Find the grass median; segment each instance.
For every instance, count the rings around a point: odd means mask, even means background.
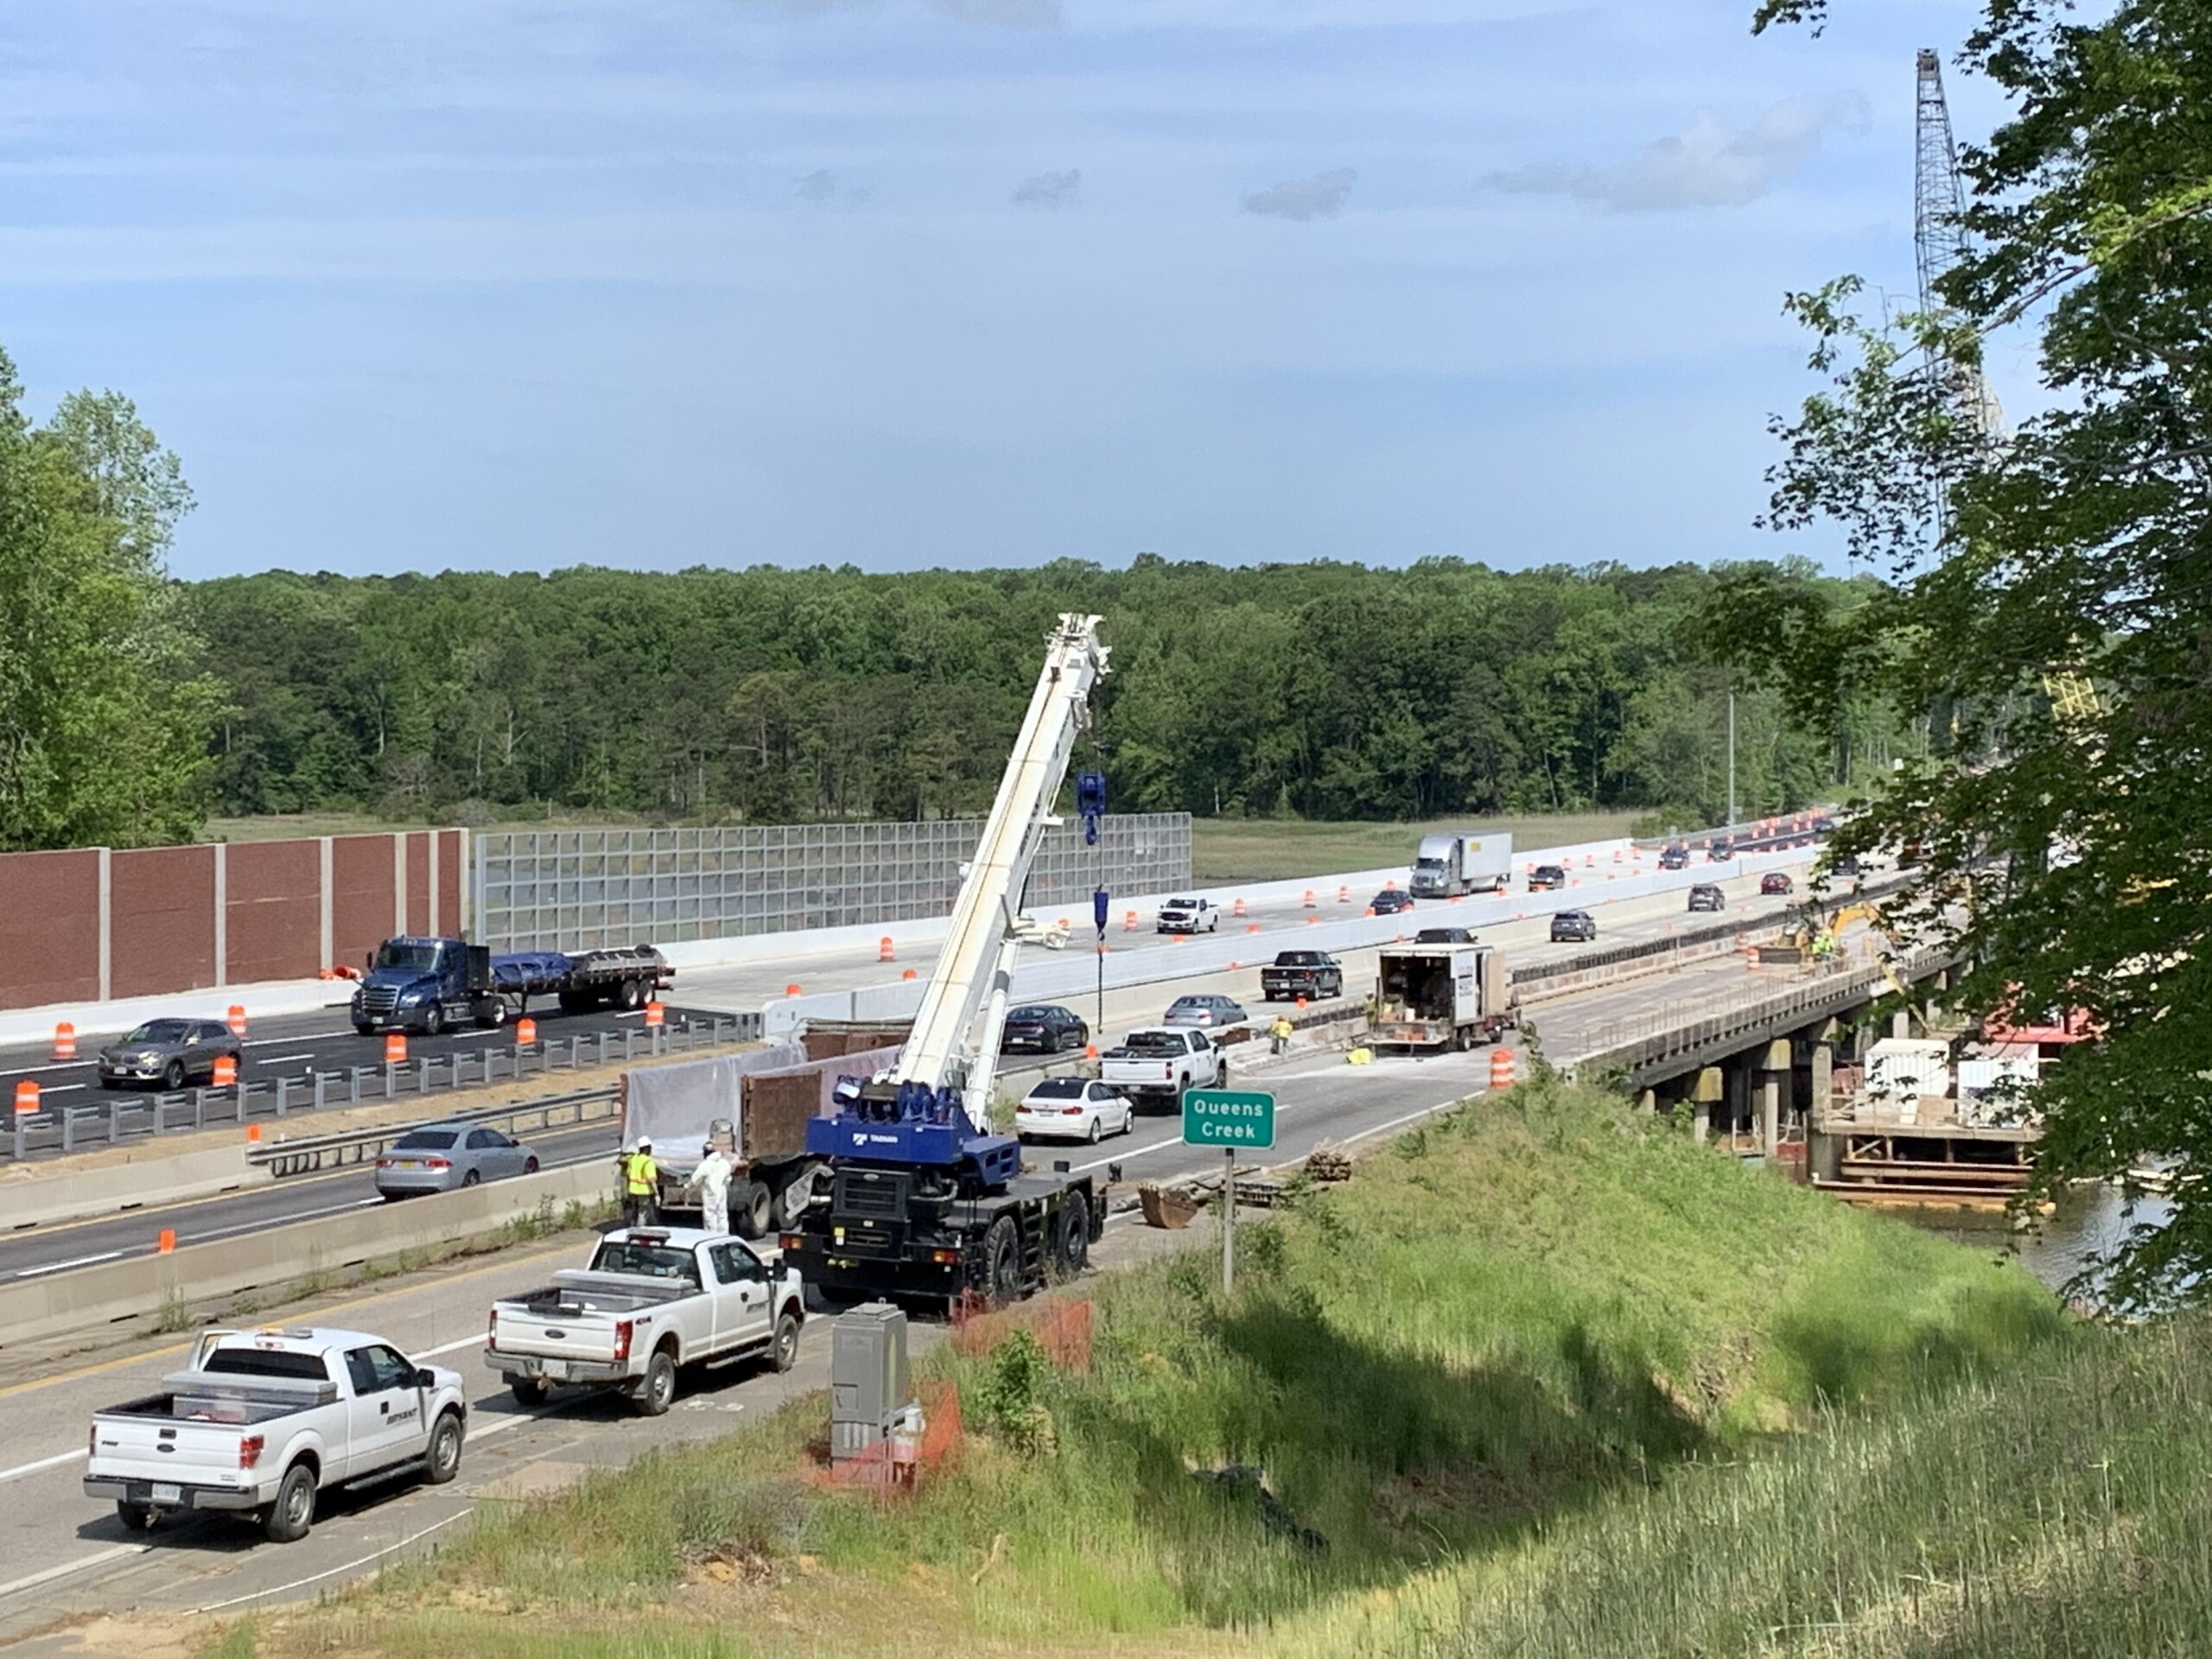
[[[925,1366],[957,1386],[969,1433],[960,1468],[895,1505],[816,1490],[795,1472],[827,1419],[819,1398],[702,1449],[647,1458],[550,1501],[489,1506],[472,1537],[321,1609],[226,1637],[258,1651],[541,1656],[1088,1651],[1715,1653],[1923,1651],[1920,1646],[1822,1645],[1863,1613],[1886,1636],[1910,1628],[1910,1610],[1961,1603],[1916,1578],[1948,1561],[2006,1584],[2088,1547],[2097,1509],[2075,1460],[2104,1431],[2149,1437],[2156,1414],[2197,1388],[2183,1357],[2077,1326],[2016,1262],[1853,1211],[1721,1158],[1599,1093],[1542,1081],[1459,1109],[1243,1232],[1237,1294],[1223,1298],[1213,1259],[1193,1251],[1083,1286],[1096,1308],[1088,1373],[1062,1372],[1020,1336],[979,1357],[939,1350]],[[2058,1546],[2029,1524],[2043,1488],[2068,1496]],[[2015,1412],[2067,1410],[2070,1429],[2012,1433]]]

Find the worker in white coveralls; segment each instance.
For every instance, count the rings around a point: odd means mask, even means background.
[[[731,1185],[738,1169],[733,1154],[719,1146],[709,1146],[685,1190],[699,1196],[702,1214],[702,1226],[710,1232],[726,1234],[731,1232],[729,1203]]]

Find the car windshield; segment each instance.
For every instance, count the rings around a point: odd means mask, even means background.
[[[148,1021],[131,1031],[124,1040],[129,1043],[157,1044],[186,1041],[190,1031],[191,1022],[173,1018]]]
[[[1188,910],[1198,908],[1200,900],[1192,898],[1177,898],[1170,900],[1167,907],[1171,909],[1184,909]]]
[[[249,1347],[220,1347],[207,1356],[199,1369],[205,1372],[234,1376],[328,1381],[328,1370],[321,1354],[266,1350]]]
[[[602,1243],[592,1264],[592,1271],[645,1276],[698,1283],[696,1266],[690,1250],[674,1247],[611,1241]]]
[[[1141,1032],[1131,1034],[1126,1045],[1128,1052],[1138,1057],[1159,1057],[1184,1054],[1189,1052],[1184,1040],[1179,1034],[1163,1032]]]
[[[429,971],[436,968],[437,942],[388,940],[378,948],[374,963],[375,969],[415,971]]]
[[[440,1150],[451,1149],[459,1139],[458,1130],[416,1130],[405,1135],[394,1143],[391,1149],[396,1152]]]
[[[1029,1093],[1032,1099],[1071,1099],[1082,1097],[1085,1085],[1084,1079],[1071,1077],[1056,1077],[1041,1080]]]

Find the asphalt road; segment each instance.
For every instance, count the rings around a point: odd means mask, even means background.
[[[269,1186],[93,1219],[22,1230],[0,1240],[0,1280],[62,1272],[153,1250],[161,1229],[175,1229],[179,1244],[221,1238],[293,1222],[328,1217],[334,1226],[347,1211],[378,1202],[368,1172],[351,1170],[290,1178]],[[1681,975],[1645,978],[1544,1004],[1535,1020],[1550,1053],[1567,1058],[1586,1029],[1591,1032],[1681,994]],[[1040,1167],[1063,1158],[1091,1171],[1120,1160],[1128,1180],[1153,1179],[1191,1166],[1177,1148],[1172,1116],[1141,1115],[1130,1136],[1110,1139],[1096,1150],[1037,1143],[1029,1160]],[[1239,998],[1255,1017],[1263,1014],[1255,968],[1109,992],[1106,999],[1107,1029],[1117,1033],[1157,1019],[1175,995],[1214,990]],[[1681,896],[1670,893],[1624,900],[1602,910],[1600,947],[1662,937],[1668,930],[1714,918],[1685,914]],[[545,1166],[613,1157],[617,1135],[611,1123],[527,1138]],[[1516,963],[1569,958],[1592,947],[1546,942],[1546,923],[1535,919],[1484,931]],[[1755,878],[1729,884],[1732,917],[1751,923],[1778,914],[1789,900],[1758,899]],[[1392,1059],[1355,1074],[1332,1058],[1324,1067],[1343,1073],[1344,1089],[1363,1099],[1375,1078],[1393,1076],[1401,1065],[1430,1066],[1433,1061]],[[1349,1004],[1357,1004],[1374,979],[1374,950],[1343,952]],[[1717,970],[1689,969],[1700,994],[1726,995],[1737,963],[1731,957]],[[1018,1073],[1007,1077],[1005,1093],[1027,1088],[1027,1079]],[[140,1178],[128,1166],[114,1172],[119,1184]],[[1080,998],[1077,1008],[1088,1020],[1096,1014],[1089,998]],[[435,1096],[423,1116],[436,1116]]]
[[[313,1014],[275,1017],[253,1024],[244,1040],[240,1084],[255,1086],[289,1077],[300,1090],[294,1103],[307,1096],[317,1072],[330,1077],[331,1099],[340,1098],[352,1068],[367,1066],[380,1075],[368,1083],[372,1093],[380,1082],[385,1038],[356,1033],[342,1005]],[[143,1088],[111,1089],[100,1084],[93,1065],[98,1049],[113,1039],[82,1039],[77,1061],[57,1063],[45,1058],[45,1050],[0,1052],[0,1096],[12,1099],[16,1081],[28,1078],[40,1084],[41,1108],[50,1110],[121,1103],[143,1110],[154,1096]],[[565,1054],[574,1037],[593,1044],[602,1032],[618,1039],[626,1031],[644,1032],[643,1013],[607,1010],[569,1014],[550,1004],[543,1010],[531,1009],[542,1046]],[[465,1057],[473,1069],[487,1052],[511,1056],[516,1039],[512,1027],[486,1030],[472,1027],[433,1038],[408,1035],[408,1061],[438,1060],[441,1077],[454,1056]],[[728,1011],[669,1006],[664,1015],[671,1025],[727,1016]],[[251,1116],[272,1114],[274,1103],[265,1092],[251,1103]],[[106,1145],[105,1124],[87,1135],[86,1146]],[[40,1149],[34,1159],[54,1154]]]

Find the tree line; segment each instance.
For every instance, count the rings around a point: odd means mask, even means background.
[[[1335,563],[1233,569],[1141,556],[1126,571],[1070,562],[1024,569],[880,575],[830,569],[348,577],[275,572],[195,584],[186,602],[230,696],[211,736],[210,802],[226,815],[363,805],[397,816],[499,814],[527,804],[681,819],[771,821],[973,815],[986,808],[1032,686],[1043,639],[1060,610],[1096,611],[1114,657],[1083,763],[1103,766],[1116,810],[1364,819],[1605,807],[1645,807],[1688,824],[1718,822],[1726,804],[1728,672],[1699,659],[1696,622],[1717,576],[1696,567],[1502,572],[1454,559],[1388,570]],[[1742,686],[1736,701],[1738,797],[1746,812],[1793,809],[1886,763],[1904,734],[1863,712],[1833,734],[1791,728],[1773,690]],[[1851,587],[1798,573],[1843,607]]]

